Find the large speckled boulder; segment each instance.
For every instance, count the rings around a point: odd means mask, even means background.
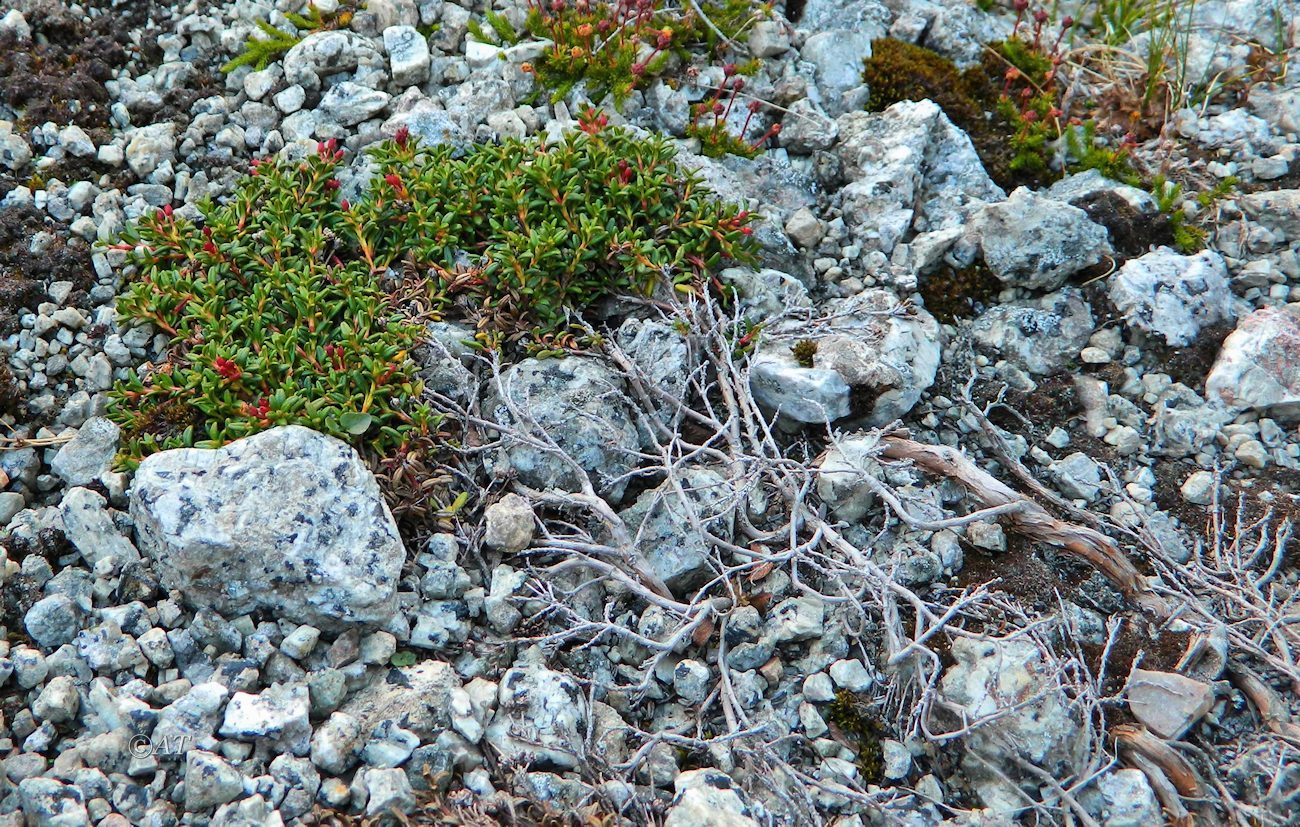
[[[285,620],[327,628],[388,622],[397,610],[396,586],[406,554],[396,526],[372,474],[353,449],[341,441],[300,426],[274,428],[215,450],[183,449],[162,452],[146,458],[136,474],[130,494],[130,512],[137,528],[139,549],[156,562],[164,587],[179,590],[191,604],[234,616],[262,608]]]
[[[936,320],[922,308],[903,305],[891,291],[871,288],[849,299],[829,301],[824,308],[835,321],[813,336],[817,346],[811,365],[797,361],[791,347],[809,336],[806,329],[798,325],[785,326],[763,337],[751,362],[750,386],[757,402],[795,422],[818,423],[838,420],[853,414],[854,419],[873,426],[884,425],[908,413],[935,379],[941,355],[942,333]]]
[[[872,426],[881,426],[907,414],[935,379],[940,360],[943,340],[942,333],[936,320],[922,308],[903,305],[892,292],[884,290],[868,290],[851,298],[829,302],[825,307],[835,318],[829,334],[819,339],[814,365],[836,371],[855,392],[854,402],[866,423]]]
[[[673,780],[675,796],[665,821],[665,827],[754,827],[759,823],[753,816],[756,810],[742,798],[739,786],[727,775],[713,768],[684,771]]]
[[[1037,299],[998,305],[981,314],[970,326],[971,337],[979,349],[1035,374],[1048,375],[1059,371],[1076,358],[1094,331],[1094,320],[1089,306],[1079,290],[1068,287],[1060,291]]]
[[[1000,201],[1006,195],[988,176],[967,135],[952,124],[939,106],[928,101],[900,102],[879,113],[850,112],[837,119],[840,141],[836,148],[848,184],[841,190],[842,214],[853,241],[866,250],[890,255],[899,243],[907,241],[915,234],[962,226],[972,213],[990,201]]]
[[[715,574],[710,561],[710,544],[694,527],[697,522],[716,535],[727,536],[731,530],[726,504],[733,494],[733,487],[726,477],[709,468],[692,467],[680,470],[675,486],[671,480],[642,493],[633,505],[623,511],[621,516],[636,535],[638,547],[656,575],[679,597],[686,597]]]
[[[984,206],[965,224],[959,259],[967,259],[971,250],[977,249],[985,263],[999,280],[1029,289],[1053,290],[1061,286],[1074,274],[1098,263],[1112,251],[1107,229],[1092,221],[1084,211],[1023,187],[1016,190],[1004,201]]]
[[[1226,265],[1219,253],[1208,249],[1191,256],[1179,254],[1165,246],[1125,263],[1109,281],[1109,293],[1112,301],[1131,325],[1160,336],[1171,346],[1185,346],[1193,342],[1203,327],[1236,319],[1240,303],[1231,292]]]

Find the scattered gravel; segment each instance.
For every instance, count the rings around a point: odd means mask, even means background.
[[[1221,100],[1171,113],[1166,137],[1137,143],[1136,158],[1201,191],[1233,176],[1228,194],[1208,208],[1189,198],[1177,207],[1209,228],[1205,251],[1178,253],[1152,195],[1088,170],[1039,191],[995,185],[967,136],[929,100],[868,112],[860,65],[878,36],[918,41],[968,66],[1014,25],[1014,12],[956,1],[780,3],[742,37],[759,66],[746,88],[783,130],[759,158],[704,158],[685,128],[721,70],[697,55],[694,73],[635,92],[613,122],[670,134],[708,187],[757,214],[758,263],[720,271],[754,340],[713,340],[658,304],[596,308],[607,342],[587,353],[488,366],[457,321],[432,322],[414,355],[428,389],[492,424],[457,432],[456,484],[472,494],[460,513],[412,527],[394,518],[369,457],[304,427],[279,427],[220,448],[159,452],[131,472],[114,463],[123,435],[107,416],[114,383],[165,363],[167,336],[117,315],[116,299],[133,270],[115,243],[130,222],[164,207],[193,219],[203,198],[226,198],[253,158],[314,152],[317,141],[337,139],[349,159],[340,194],[355,199],[373,172],[363,150],[404,128],[428,145],[556,135],[575,126],[585,87],[551,103],[526,70],[545,44],[479,44],[467,31],[487,7],[431,0],[370,0],[345,27],[310,34],[264,67],[221,71],[263,19],[285,30],[301,3],[11,0],[0,23],[0,497],[0,826],[289,824],[436,811],[615,813],[612,823],[681,826],[795,824],[1158,823],[1180,806],[1223,817],[1229,795],[1259,824],[1285,824],[1299,806],[1300,766],[1281,734],[1296,714],[1291,547],[1300,451],[1300,73],[1277,73]],[[1187,52],[1204,78],[1266,59],[1299,59],[1296,5],[1205,1],[1189,12]],[[1163,618],[1071,555],[1080,548],[1027,533],[1018,491],[1049,507],[1056,538],[1094,530],[1113,538],[1166,605],[1226,591],[1241,599]],[[1172,799],[1143,737],[1193,761],[1203,792]],[[964,477],[887,455],[902,432],[970,460]],[[972,300],[956,315],[926,299],[947,288]],[[932,636],[909,647],[917,631],[963,599]],[[527,4],[494,5],[518,25]],[[1003,487],[980,501],[981,473]]]

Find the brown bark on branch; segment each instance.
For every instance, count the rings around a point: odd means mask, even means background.
[[[1013,529],[1035,540],[1053,545],[1088,563],[1099,571],[1129,600],[1143,610],[1164,617],[1169,612],[1166,603],[1152,591],[1146,580],[1111,539],[1096,530],[1057,519],[1041,506],[1017,492],[977,466],[964,454],[954,448],[926,444],[898,436],[885,436],[881,440],[883,458],[909,461],[928,472],[957,480],[985,509],[1019,503],[1022,507],[1003,516]]]

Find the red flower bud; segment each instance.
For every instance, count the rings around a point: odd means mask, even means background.
[[[395,173],[389,173],[384,180],[392,187],[399,190],[402,186],[402,182],[399,176]]]
[[[1075,22],[1073,17],[1067,15],[1062,21],[1062,28],[1067,29],[1072,28]]]
[[[753,228],[747,226],[740,229],[741,233],[746,236],[751,236],[753,232]]]
[[[410,134],[408,126],[401,126],[396,132],[394,139],[398,146],[404,148],[406,147]]]
[[[219,254],[216,246],[210,239],[204,243],[203,252],[209,255],[216,256]]]
[[[736,64],[732,63],[727,63],[723,65],[724,76],[729,78],[736,74],[737,70]]]
[[[325,182],[326,189],[331,191],[339,189],[341,185],[338,179],[332,178]]]
[[[173,217],[174,211],[172,205],[168,204],[162,207],[162,211],[164,216],[169,219]]]
[[[1040,25],[1048,21],[1048,15],[1045,10],[1039,9],[1033,15],[1034,21]]]
[[[214,366],[218,374],[224,379],[231,381],[238,379],[242,374],[242,370],[239,365],[232,360],[221,357],[217,357],[214,362]]]
[[[646,69],[646,64],[641,62],[637,62],[630,67],[630,71],[634,76],[639,77],[645,73]]]

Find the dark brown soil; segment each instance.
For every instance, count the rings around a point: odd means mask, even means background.
[[[26,18],[32,29],[33,38],[21,44],[10,31],[0,33],[0,72],[4,102],[15,109],[24,110],[19,126],[28,127],[52,122],[60,126],[74,123],[89,130],[108,126],[109,97],[103,83],[112,78],[114,69],[126,63],[128,54],[122,43],[129,43],[128,33],[131,27],[119,14],[104,14],[88,24],[68,10],[66,4],[52,0],[40,0],[30,4]]]
[[[944,323],[953,323],[956,319],[976,316],[994,304],[1003,285],[981,261],[971,266],[960,270],[950,267],[945,267],[920,279],[919,290],[926,308],[935,318]]]
[[[1100,675],[1104,665],[1105,672],[1102,687],[1104,692],[1113,695],[1121,691],[1126,684],[1129,673],[1136,663],[1142,669],[1158,671],[1173,671],[1185,653],[1191,640],[1191,633],[1163,630],[1138,614],[1126,618],[1123,627],[1103,663],[1105,645],[1085,644],[1081,646],[1093,675]],[[1127,706],[1107,709],[1111,724],[1130,722]]]
[[[1067,598],[1074,589],[1035,552],[1033,544],[1014,534],[1009,534],[1006,552],[992,554],[970,546],[965,547],[964,563],[958,577],[958,586],[972,587],[995,580],[999,581],[994,589],[1017,597],[1026,608],[1047,609],[1056,604],[1057,594]]]
[[[16,413],[22,397],[6,361],[0,360],[0,415]]]
[[[1032,612],[1049,613],[1056,611],[1059,597],[1095,609],[1101,608],[1090,598],[1095,595],[1093,574],[1086,566],[1064,560],[1012,534],[1006,552],[993,554],[967,548],[964,566],[958,578],[958,586],[969,587],[996,580],[995,590],[1014,596],[1018,604]],[[1184,653],[1190,640],[1190,633],[1162,630],[1136,613],[1126,613],[1120,633],[1107,654],[1105,645],[1082,644],[1081,648],[1093,676],[1104,674],[1103,689],[1108,694],[1116,694],[1122,689],[1136,661],[1145,669],[1172,671]],[[1128,721],[1126,710],[1108,710],[1107,714],[1116,716],[1112,723]]]
[[[70,238],[66,228],[32,206],[0,210],[0,335],[8,335],[17,329],[19,311],[23,308],[33,309],[45,299],[45,287],[53,281],[71,281],[75,292],[69,299],[70,304],[84,304],[87,292],[94,284],[95,278],[91,264],[89,246],[79,238]],[[31,238],[43,229],[51,232],[55,238],[48,250],[38,255],[31,254]]]
[[[1168,374],[1172,379],[1200,392],[1204,389],[1204,382],[1218,355],[1224,340],[1234,328],[1228,324],[1202,329],[1193,343],[1184,347],[1169,347],[1161,338],[1152,338],[1143,343],[1142,350],[1153,357],[1153,366],[1156,371]]]
[[[1174,246],[1174,237],[1172,226],[1167,214],[1157,213],[1153,215],[1139,212],[1115,192],[1104,191],[1077,205],[1086,212],[1093,221],[1107,228],[1112,244],[1120,261],[1145,254],[1153,246]]]

